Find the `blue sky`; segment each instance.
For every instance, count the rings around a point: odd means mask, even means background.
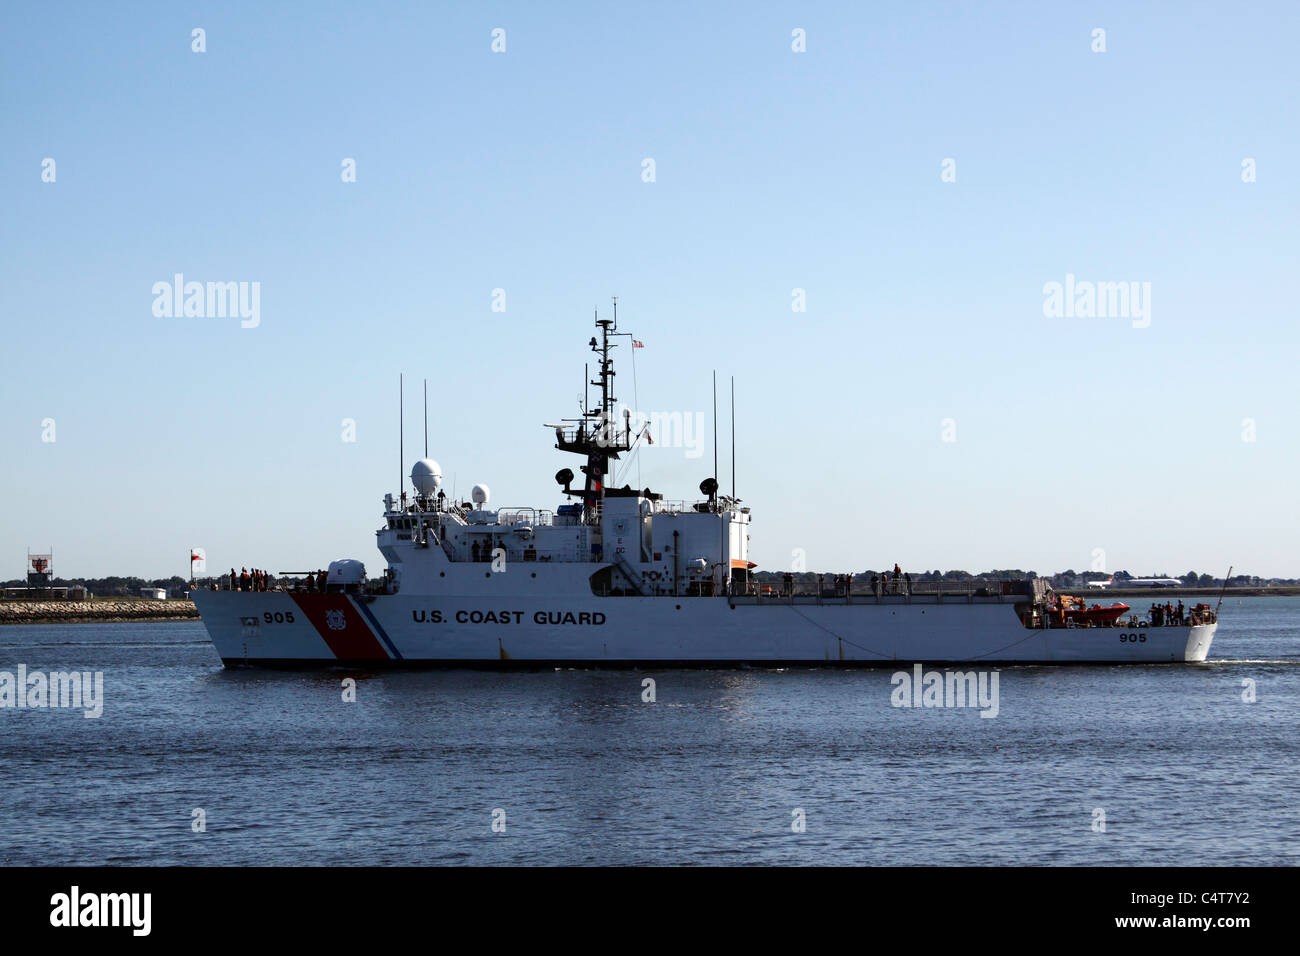
[[[752,555],[764,569],[784,569],[800,547],[813,570],[1088,567],[1102,548],[1107,570],[1298,575],[1296,355],[1299,71],[1292,48],[1300,17],[1295,4],[300,4],[7,4],[0,13],[1,316],[0,578],[20,576],[25,550],[53,547],[61,576],[185,573],[188,547],[206,547],[212,567],[314,568],[346,555],[383,567],[373,541],[383,494],[398,485],[397,373],[407,374],[407,469],[420,445],[420,380],[430,378],[430,452],[462,494],[476,481],[491,485],[495,505],[558,505],[552,474],[569,465],[540,425],[574,413],[593,310],[620,296],[620,324],[647,344],[636,356],[636,399],[642,410],[709,414],[711,370],[725,383],[737,376],[738,493],[754,510]],[[152,286],[178,273],[195,282],[260,282],[260,320],[154,316]],[[1045,283],[1150,282],[1150,320],[1044,316]],[[712,463],[660,444],[640,454],[641,484],[689,498]],[[630,356],[622,350],[619,397],[632,404]],[[206,53],[191,51],[193,28],[206,30]],[[493,28],[505,29],[506,52],[491,52]],[[806,53],[791,51],[793,29],[806,30]],[[356,160],[356,182],[341,181],[343,159]],[[791,310],[793,289],[806,290],[806,312]],[[342,419],[356,421],[356,442],[342,441]]]

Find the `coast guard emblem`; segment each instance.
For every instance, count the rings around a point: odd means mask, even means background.
[[[345,612],[341,610],[328,610],[325,615],[326,625],[333,630],[344,630],[346,627],[346,619]]]

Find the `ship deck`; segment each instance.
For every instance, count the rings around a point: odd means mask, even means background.
[[[737,605],[918,605],[953,604],[1004,604],[1027,603],[1030,599],[1024,594],[1002,594],[980,595],[973,593],[925,593],[927,594],[893,595],[854,594],[849,596],[821,597],[814,595],[774,596],[738,595],[729,597],[730,603]]]

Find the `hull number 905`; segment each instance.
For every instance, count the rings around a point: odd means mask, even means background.
[[[263,619],[265,623],[294,623],[294,617],[292,612],[269,612],[264,612]]]
[[[1139,643],[1146,642],[1148,636],[1143,632],[1126,632],[1120,634],[1119,638],[1122,643]]]

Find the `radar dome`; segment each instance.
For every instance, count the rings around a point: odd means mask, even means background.
[[[432,496],[437,494],[442,480],[441,468],[435,460],[425,458],[416,462],[412,469],[410,477],[418,495],[423,496]]]
[[[471,498],[474,503],[481,506],[485,506],[490,501],[490,491],[487,485],[481,484],[477,484],[473,486],[471,493]]]

